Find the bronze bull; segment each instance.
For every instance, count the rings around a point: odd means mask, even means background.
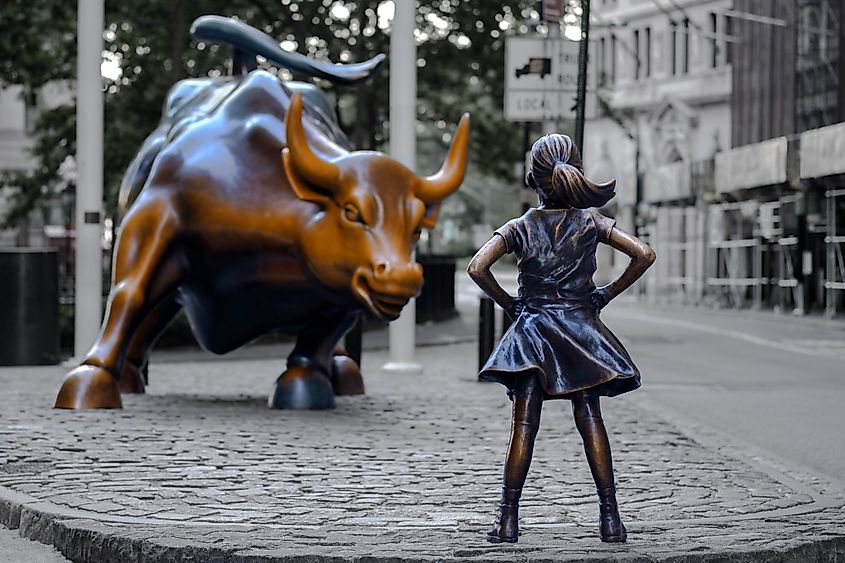
[[[256,53],[302,72],[304,56],[291,60],[260,41],[262,33],[223,18],[200,18],[192,30],[196,36],[227,40],[236,46],[233,67],[241,74],[221,80],[184,80],[171,91],[162,125],[150,136],[128,171],[121,190],[121,204],[127,208],[117,235],[111,290],[100,334],[78,367],[66,374],[54,406],[61,408],[122,408],[120,393],[144,392],[143,370],[156,337],[181,309],[185,310],[199,344],[216,354],[228,353],[273,329],[297,336],[295,346],[268,400],[272,408],[332,408],[335,392],[362,390],[358,364],[337,350],[338,343],[363,312],[379,319],[394,320],[423,284],[422,270],[412,257],[421,229],[434,226],[441,201],[460,186],[466,169],[469,131],[468,115],[461,120],[443,168],[431,177],[421,177],[381,152],[348,150],[343,134],[319,103],[303,104],[303,93],[316,100],[307,85],[283,82],[271,73],[254,69]],[[349,83],[369,76],[381,59],[355,65],[315,67],[313,74]]]

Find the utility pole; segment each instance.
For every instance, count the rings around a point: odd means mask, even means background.
[[[416,61],[415,26],[416,0],[396,0],[390,40],[390,75],[389,79],[390,97],[389,120],[391,156],[411,170],[415,170],[416,100]],[[387,371],[417,373],[421,371],[421,367],[414,362],[415,342],[415,300],[411,299],[404,308],[400,317],[389,325],[389,343],[390,361],[382,367]]]
[[[581,152],[582,162],[584,158],[584,133],[588,62],[589,33],[590,15],[590,0],[581,0],[582,7],[581,22],[581,39],[579,47],[578,68],[578,77],[576,102],[575,142]]]
[[[102,231],[103,167],[103,96],[101,72],[104,20],[104,0],[78,0],[77,146],[78,179],[76,189],[75,314],[75,331],[74,356],[79,359],[94,342],[98,333],[102,315],[102,278],[103,274],[101,241]]]

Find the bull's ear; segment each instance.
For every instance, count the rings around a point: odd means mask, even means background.
[[[323,192],[316,189],[297,173],[293,166],[289,148],[284,148],[282,152],[282,159],[285,171],[291,187],[296,196],[303,200],[315,203],[320,205],[324,205],[332,199],[328,192]]]
[[[421,226],[426,229],[432,229],[435,227],[440,210],[441,206],[441,202],[426,205],[424,215],[422,219]]]

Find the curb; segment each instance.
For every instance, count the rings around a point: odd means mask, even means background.
[[[0,523],[10,529],[17,529],[21,537],[51,545],[74,563],[134,562],[146,563],[393,563],[483,561],[483,553],[473,549],[449,558],[435,558],[393,554],[346,557],[315,553],[283,554],[240,553],[236,548],[213,548],[195,545],[175,539],[173,546],[119,532],[128,525],[144,523],[142,519],[128,518],[101,520],[95,514],[77,510],[68,510],[48,502],[43,502],[0,486]],[[572,561],[644,563],[704,563],[727,562],[825,563],[845,560],[845,536],[830,538],[816,538],[785,550],[772,549],[768,550],[676,553],[672,555],[658,556],[633,552],[620,552],[618,556],[586,553],[577,557],[566,557],[550,560],[543,557],[542,561]],[[513,560],[540,561],[530,557],[529,553],[519,552]]]

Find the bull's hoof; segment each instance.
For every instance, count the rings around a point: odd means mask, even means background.
[[[330,409],[335,407],[334,394],[329,379],[318,370],[311,368],[294,366],[288,368],[276,382],[268,400],[268,407],[276,409],[288,409],[311,410]]]
[[[123,370],[120,378],[117,383],[120,394],[141,394],[145,393],[145,380],[143,372],[143,368],[139,367],[127,360],[124,364]]]
[[[55,408],[72,409],[107,409],[122,408],[122,403],[117,383],[112,374],[106,370],[95,366],[83,365],[76,368],[67,374],[59,390],[55,404]]]
[[[364,383],[360,371],[358,364],[350,357],[345,355],[335,355],[332,360],[331,367],[331,384],[336,396],[360,395],[365,393]]]

